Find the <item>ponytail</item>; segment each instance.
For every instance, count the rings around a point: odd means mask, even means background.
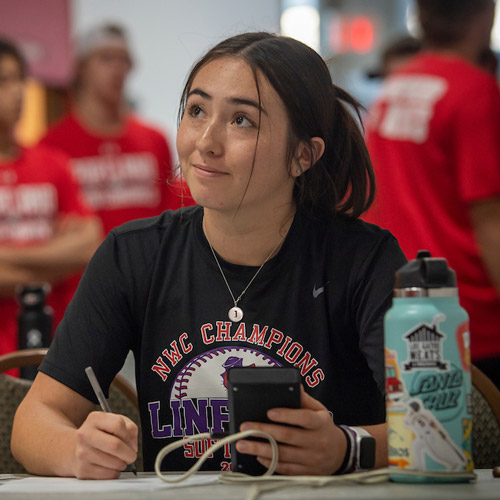
[[[332,84],[328,108],[325,112],[327,119],[326,135],[322,137],[325,143],[325,150],[322,156],[315,165],[311,166],[297,181],[294,194],[297,203],[315,212],[324,214],[341,213],[357,218],[371,206],[375,195],[375,176],[369,155],[360,126],[362,105],[348,93],[336,85]]]

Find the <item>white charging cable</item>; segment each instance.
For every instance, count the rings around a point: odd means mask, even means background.
[[[363,484],[370,484],[388,481],[391,475],[417,476],[432,479],[440,478],[459,481],[469,481],[477,478],[476,474],[472,471],[457,472],[417,471],[400,469],[395,467],[383,468],[362,472],[329,476],[297,476],[273,475],[278,462],[278,445],[273,436],[265,432],[256,430],[249,430],[236,433],[222,438],[208,448],[193,466],[180,476],[169,476],[161,473],[161,464],[165,457],[174,450],[183,447],[185,443],[214,438],[213,434],[205,433],[189,436],[169,444],[160,450],[156,458],[154,467],[156,473],[160,479],[167,483],[179,483],[185,480],[198,471],[209,456],[227,444],[252,436],[265,438],[272,446],[272,456],[271,463],[267,471],[262,476],[256,476],[235,472],[220,473],[218,480],[224,484],[248,484],[252,486],[248,493],[246,500],[255,500],[263,493],[292,486],[320,487],[329,486],[335,483],[342,483],[351,482]]]
[[[173,477],[162,474],[161,469],[161,464],[164,458],[175,449],[182,447],[187,443],[207,439],[214,438],[210,433],[203,433],[185,437],[186,438],[173,442],[161,449],[156,458],[154,467],[157,475],[164,481],[168,483],[178,483],[183,481],[198,471],[209,456],[213,453],[227,444],[242,439],[249,437],[261,437],[267,439],[271,445],[272,451],[272,458],[271,463],[267,471],[260,477],[267,476],[271,476],[275,471],[278,461],[278,446],[275,438],[271,435],[265,432],[257,430],[249,430],[236,433],[219,439],[218,442],[208,448],[194,465],[183,474],[177,477]],[[255,476],[248,476],[250,478]],[[246,474],[241,475],[246,476]]]

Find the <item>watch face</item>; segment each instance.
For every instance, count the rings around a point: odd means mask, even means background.
[[[361,436],[358,442],[359,448],[358,469],[372,469],[375,464],[375,457],[376,441],[374,437],[370,436]]]

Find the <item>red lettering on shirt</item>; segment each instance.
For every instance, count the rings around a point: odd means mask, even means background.
[[[300,369],[301,375],[304,377],[312,368],[318,364],[318,361],[314,358],[311,359],[311,355],[307,350],[306,352],[302,358],[297,362],[296,362],[294,366],[299,369]]]
[[[245,323],[240,323],[237,330],[232,338],[232,341],[247,341],[246,332],[246,328]]]
[[[187,346],[184,342],[184,340],[188,338],[188,334],[187,333],[183,333],[179,338],[179,342],[183,353],[186,354],[192,351],[193,347],[194,346],[190,343],[187,344]]]
[[[303,351],[303,347],[297,342],[293,342],[285,354],[285,359],[291,363],[294,363]],[[295,350],[297,352],[292,352]]]
[[[312,388],[318,385],[321,381],[325,379],[324,371],[320,369],[316,369],[312,374],[312,375],[305,378],[307,385]]]
[[[216,323],[217,327],[217,332],[216,341],[220,342],[223,341],[230,341],[231,339],[230,335],[230,331],[232,324],[230,321],[226,322],[219,321]]]
[[[258,326],[260,325],[254,324],[252,333],[249,339],[248,340],[249,342],[258,345],[263,346],[264,344],[265,337],[268,329],[268,326],[264,326],[261,331]]]
[[[203,325],[202,324],[201,331],[203,341],[207,346],[215,341],[214,335],[209,336],[207,335],[207,331],[214,329],[210,323],[207,323]]]
[[[161,377],[163,381],[166,381],[168,375],[171,371],[171,370],[159,356],[156,361],[157,365],[153,365],[152,370],[157,373]]]
[[[266,348],[270,349],[273,343],[280,344],[284,336],[284,334],[280,331],[273,328],[272,327],[271,332],[269,338],[265,344]]]
[[[170,352],[166,349],[162,351],[162,353],[171,363],[174,367],[181,358],[182,360],[182,356],[179,351],[176,341],[172,341],[170,345],[171,345],[172,349]]]

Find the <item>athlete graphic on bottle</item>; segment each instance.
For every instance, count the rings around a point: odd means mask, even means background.
[[[431,411],[425,409],[420,401],[416,399],[410,399],[408,403],[408,412],[404,420],[405,425],[414,432],[415,438],[412,444],[413,459],[412,468],[426,470],[426,464],[425,459],[426,455],[442,465],[448,470],[458,470],[464,467],[467,463],[466,458],[461,450],[457,448],[442,425],[435,417]]]

